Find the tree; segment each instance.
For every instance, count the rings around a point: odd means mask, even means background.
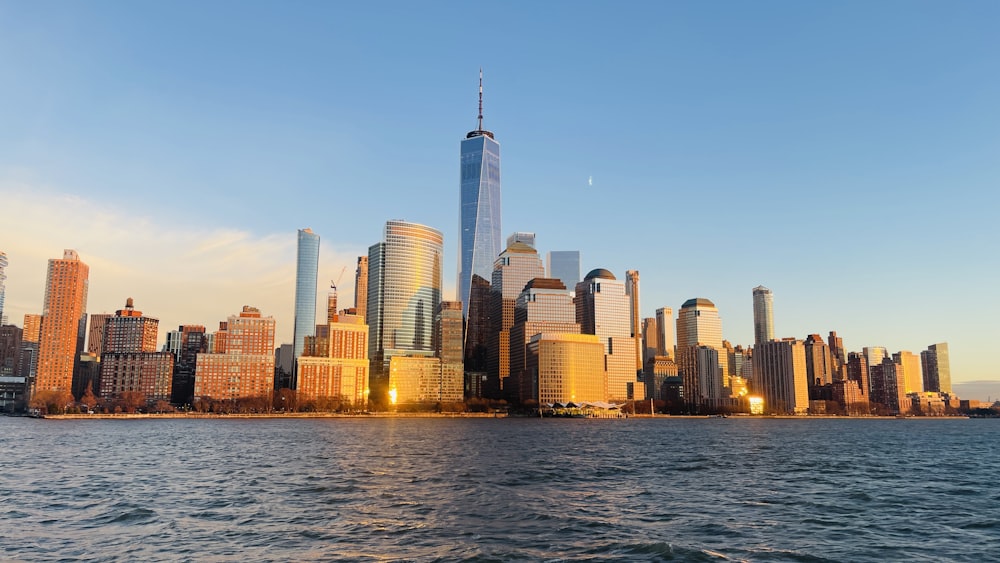
[[[124,412],[129,413],[135,413],[137,409],[146,403],[146,399],[143,393],[136,391],[125,391],[118,397],[118,402]]]
[[[85,406],[88,411],[93,411],[94,407],[98,404],[98,400],[96,396],[92,393],[92,385],[88,385],[87,389],[81,397],[79,402]]]

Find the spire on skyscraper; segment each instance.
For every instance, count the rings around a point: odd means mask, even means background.
[[[466,138],[468,139],[485,135],[492,139],[494,138],[493,133],[483,129],[483,71],[481,66],[479,76],[479,97],[478,116],[477,129],[468,133]]]

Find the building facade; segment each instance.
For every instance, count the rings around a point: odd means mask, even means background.
[[[672,358],[676,358],[675,347],[676,340],[675,333],[675,322],[673,318],[673,309],[669,307],[663,307],[656,309],[657,328],[659,332],[657,340],[658,349],[656,355]]]
[[[921,352],[924,392],[952,393],[948,347],[947,343],[937,343],[929,346],[925,351]]]
[[[765,412],[779,414],[807,414],[809,407],[809,396],[805,346],[803,342],[795,339],[782,339],[757,343],[754,348],[754,365],[755,389],[763,396]]]
[[[33,392],[52,391],[71,391],[74,368],[78,357],[83,350],[87,317],[86,310],[88,289],[89,268],[74,250],[65,250],[62,259],[49,259],[48,264],[45,295],[39,341],[39,351]]]
[[[703,361],[707,356],[699,348],[706,347],[722,351],[722,323],[718,311],[713,302],[705,298],[694,298],[686,301],[679,310],[676,323],[677,361],[678,370],[684,386],[684,396],[690,411],[697,412],[705,401],[715,401],[724,397],[711,395],[714,389],[724,390],[728,373],[728,365],[715,366]],[[721,381],[710,385],[703,390],[701,382],[713,377],[719,377]]]
[[[641,322],[639,274],[638,270],[626,270],[626,295],[628,296],[630,305],[630,324],[631,338],[633,338],[635,343],[635,368],[637,373],[641,373],[643,368],[642,326]]]
[[[487,397],[498,398],[515,399],[517,388],[507,386],[511,374],[510,353],[511,340],[510,331],[515,322],[515,311],[517,299],[530,281],[536,278],[544,278],[544,266],[536,250],[527,244],[516,242],[504,250],[496,259],[492,274],[490,312],[491,327],[488,334],[487,383],[484,393]]]
[[[560,279],[552,278],[536,278],[528,282],[515,302],[514,323],[510,330],[510,347],[509,356],[510,368],[509,381],[512,387],[516,385],[518,390],[516,400],[522,403],[529,401],[537,402],[539,390],[537,378],[537,374],[527,370],[527,347],[532,337],[542,332],[558,334],[580,334],[580,326],[576,321],[576,314],[572,296]]]
[[[355,314],[367,324],[368,322],[366,315],[367,309],[368,273],[368,256],[358,256],[355,277],[354,300]]]
[[[527,346],[526,371],[531,379],[538,381],[538,396],[532,398],[541,404],[599,402],[608,401],[607,378],[604,369],[604,346],[597,335],[585,334],[551,333],[544,332],[532,336]]]
[[[774,339],[773,302],[773,295],[770,289],[763,286],[758,286],[753,289],[753,303],[755,344],[769,341]]]
[[[308,228],[297,231],[296,281],[293,342],[293,353],[296,358],[303,354],[305,337],[315,335],[316,317],[316,307],[318,280],[318,266],[320,246],[320,237]]]
[[[372,393],[379,393],[379,400],[387,389],[389,360],[396,355],[434,356],[433,337],[434,314],[441,301],[443,261],[443,237],[441,232],[428,226],[403,221],[393,220],[386,223],[383,241],[370,247],[368,258],[368,285],[369,355]]]
[[[581,281],[581,271],[580,252],[576,250],[572,251],[551,251],[547,253],[546,262],[546,271],[549,278],[560,279],[565,286],[572,292],[575,288],[576,284]]]
[[[908,351],[900,351],[893,354],[893,360],[897,365],[897,373],[901,374],[903,378],[903,383],[904,393],[908,394],[913,393],[919,393],[923,391],[923,380],[921,370],[921,363],[920,356]]]
[[[626,294],[625,283],[619,280],[608,270],[599,268],[590,271],[575,289],[576,320],[580,325],[581,333],[597,335],[604,348],[607,378],[607,401],[624,401],[645,398],[644,384],[639,381],[636,369],[636,340],[632,335],[632,309],[630,297]]]
[[[460,147],[460,220],[458,288],[458,298],[463,304],[463,313],[468,316],[473,274],[485,279],[490,279],[494,261],[502,250],[503,241],[501,237],[502,225],[500,147],[492,132],[484,130],[482,126],[482,74],[480,73],[478,126],[467,134]]]
[[[245,305],[239,314],[230,316],[227,321],[221,322],[219,330],[214,334],[212,345],[213,353],[197,353],[193,400],[231,400],[250,397],[268,397],[273,392],[275,360],[274,351],[275,321],[273,317],[263,317],[259,309]]]

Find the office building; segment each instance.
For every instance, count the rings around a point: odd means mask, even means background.
[[[542,332],[532,336],[526,348],[526,372],[530,380],[537,381],[538,395],[532,398],[541,404],[597,402],[607,401],[607,379],[604,367],[605,356],[604,347],[598,335]]]
[[[463,312],[468,318],[473,275],[477,275],[484,279],[491,279],[494,261],[502,250],[501,225],[501,182],[500,147],[492,132],[484,130],[482,106],[483,99],[482,76],[480,71],[479,100],[479,115],[476,129],[468,133],[461,143],[460,154],[460,221],[458,289],[458,298],[463,304]]]
[[[636,399],[641,400],[645,398],[644,384],[637,378],[636,363],[636,340],[632,335],[632,309],[630,296],[626,295],[625,282],[619,280],[608,270],[599,268],[590,271],[575,289],[576,319],[580,326],[581,333],[596,335],[604,348],[607,377],[607,401],[620,402]]]
[[[659,331],[657,341],[658,346],[657,355],[667,357],[674,359],[676,357],[675,348],[675,323],[673,317],[673,309],[669,307],[665,307],[656,309],[657,329]]]
[[[704,403],[714,403],[725,396],[712,394],[717,390],[722,394],[727,386],[728,361],[719,364],[720,357],[716,359],[717,364],[706,363],[710,356],[699,348],[705,347],[722,351],[722,325],[718,310],[712,301],[704,298],[694,298],[686,301],[679,310],[676,323],[677,359],[678,370],[684,386],[684,394],[688,409],[694,412],[698,411]],[[703,387],[702,383],[716,377],[720,378],[719,382],[711,381],[709,385]]]
[[[921,370],[921,363],[920,356],[908,351],[901,351],[893,354],[893,360],[897,365],[896,369],[898,374],[902,376],[904,382],[903,387],[905,394],[923,392],[923,380]]]
[[[464,398],[463,380],[462,311],[461,303],[454,301],[441,301],[435,315],[434,341],[435,357],[409,356],[394,356],[390,362],[389,395],[391,404],[459,402]]]
[[[443,261],[443,237],[440,231],[423,225],[396,220],[386,222],[383,242],[370,246],[368,257],[368,290],[369,348],[371,388],[376,400],[383,402],[385,398],[381,395],[387,391],[389,361],[396,355],[434,357],[433,338],[434,315],[441,301]]]
[[[494,263],[491,287],[490,320],[491,326],[488,337],[487,387],[483,394],[492,398],[505,398],[513,400],[517,392],[517,388],[507,388],[507,381],[511,374],[510,363],[510,329],[514,325],[516,301],[528,283],[535,278],[544,278],[544,265],[536,250],[527,244],[515,242],[501,253]]]
[[[89,315],[89,327],[86,348],[87,352],[94,355],[99,358],[102,354],[103,348],[105,328],[107,321],[113,314],[103,313]]]
[[[333,401],[361,408],[366,408],[370,364],[368,356],[368,346],[369,328],[360,316],[341,312],[333,315],[325,329],[327,344],[316,351],[323,353],[312,356],[301,356],[297,361],[295,388],[301,401]]]
[[[830,331],[828,337],[828,342],[829,352],[831,359],[831,368],[834,381],[847,379],[846,367],[847,359],[846,357],[847,353],[843,343],[843,339],[837,335],[836,331]]]
[[[368,274],[368,256],[358,256],[355,275],[354,302],[355,314],[367,324],[368,321],[366,316],[367,308]]]
[[[47,391],[71,391],[75,363],[83,349],[87,317],[86,310],[88,287],[89,268],[74,250],[65,250],[62,259],[49,259],[39,342],[39,352],[33,393]]]
[[[197,353],[193,400],[231,400],[250,397],[268,397],[273,392],[275,366],[274,347],[275,321],[273,317],[263,317],[259,309],[245,305],[239,314],[229,316],[227,321],[220,322],[219,330],[212,336],[212,353]]]
[[[13,325],[0,325],[0,377],[12,377],[17,375],[17,367],[21,352],[23,329]]]
[[[514,323],[510,330],[510,350],[509,354],[511,387],[517,386],[518,391],[515,399],[521,403],[538,400],[539,387],[537,379],[527,372],[527,346],[534,335],[544,332],[556,334],[580,334],[580,326],[576,321],[576,313],[572,295],[559,279],[551,278],[535,278],[528,282],[516,300],[514,315]]]
[[[792,338],[778,340],[771,340],[757,343],[754,347],[754,376],[755,388],[763,395],[765,412],[777,414],[807,414],[809,407],[808,379],[806,361],[806,348],[803,342]]]
[[[868,414],[870,401],[870,374],[866,356],[863,353],[851,352],[847,354],[847,359],[845,369],[847,379],[856,383],[860,393],[854,402],[854,412],[850,414]]]
[[[9,264],[6,252],[0,251],[0,325],[6,324],[5,311],[5,291],[6,269]]]
[[[517,242],[523,243],[533,248],[536,248],[536,234],[533,232],[515,232],[507,236],[505,247],[508,247]]]
[[[551,251],[547,253],[546,264],[546,269],[548,277],[558,279],[572,292],[577,284],[581,281],[581,272],[580,251]]]
[[[902,374],[897,372],[896,365],[890,357],[884,357],[879,364],[871,367],[870,386],[871,386],[870,401],[877,414],[897,414],[904,413],[909,410],[904,390],[905,386]]]
[[[296,281],[293,344],[293,353],[296,358],[302,354],[304,349],[304,341],[307,336],[314,336],[316,323],[316,308],[320,243],[320,237],[307,227],[298,231],[297,240]]]
[[[657,355],[660,347],[658,342],[659,332],[656,317],[649,317],[642,320],[642,337],[643,359],[643,370],[652,365],[652,361]]]
[[[810,387],[828,385],[833,382],[832,363],[828,348],[819,334],[812,334],[807,337],[804,343],[806,358],[807,380]]]
[[[753,298],[754,329],[755,343],[756,344],[774,339],[773,302],[773,295],[770,289],[759,285],[752,290]]]
[[[25,314],[23,322],[21,348],[19,355],[16,375],[20,377],[24,377],[29,383],[33,382],[36,373],[39,347],[39,342],[41,331],[41,315],[35,314]]]
[[[631,336],[634,340],[635,344],[635,365],[636,373],[641,373],[643,368],[642,328],[641,321],[640,301],[639,272],[636,270],[626,270],[626,295],[628,296],[630,305],[630,326]]]
[[[170,400],[174,361],[174,356],[169,352],[157,352],[158,320],[143,315],[141,311],[135,309],[133,299],[128,297],[125,307],[106,320],[104,329],[103,344],[99,361],[99,384],[91,392],[105,399],[115,399],[128,392],[141,394],[147,403]],[[81,385],[81,393],[86,391],[86,384]],[[92,356],[95,363],[97,358]]]
[[[952,393],[948,347],[947,343],[938,343],[929,346],[925,351],[921,352],[924,392]]]
[[[172,331],[170,335],[176,335],[169,339],[176,341],[169,343],[175,358],[173,374],[171,385],[171,402],[180,405],[191,404],[193,400],[196,366],[198,354],[207,352],[208,346],[206,326],[198,325],[180,325],[177,331]]]

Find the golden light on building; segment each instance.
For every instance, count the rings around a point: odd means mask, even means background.
[[[750,415],[760,415],[764,414],[764,398],[757,396],[749,396],[748,399],[750,411]]]

